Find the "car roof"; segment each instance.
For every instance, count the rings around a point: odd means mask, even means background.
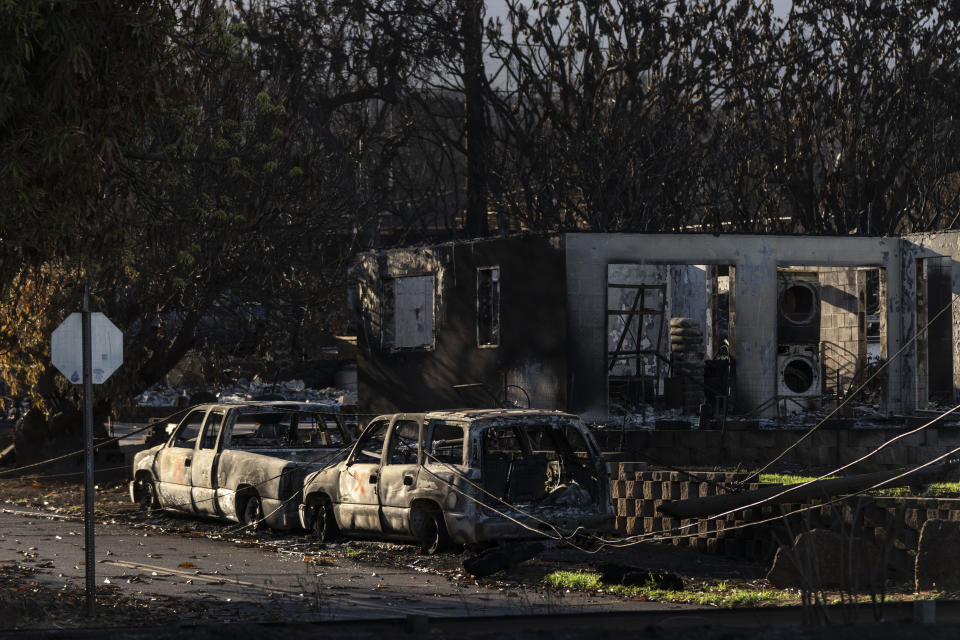
[[[257,410],[308,410],[339,411],[339,405],[334,403],[327,404],[315,402],[276,400],[269,401],[246,401],[211,403],[202,403],[189,408],[201,410],[216,409],[226,410],[240,408],[249,408]]]
[[[481,408],[474,409],[441,410],[417,413],[405,413],[385,414],[377,417],[386,418],[402,415],[421,418],[425,420],[436,419],[475,421],[489,419],[498,419],[546,417],[560,417],[572,419],[576,419],[576,415],[554,410],[505,408]]]

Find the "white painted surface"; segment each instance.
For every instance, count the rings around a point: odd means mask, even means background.
[[[123,333],[103,314],[95,311],[91,316],[92,384],[101,384],[123,363]],[[72,313],[51,335],[51,363],[73,384],[83,384],[82,313]]]
[[[435,280],[433,276],[398,277],[394,282],[394,348],[431,348],[434,343],[434,294]]]

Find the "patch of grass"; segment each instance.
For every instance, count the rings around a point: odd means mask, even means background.
[[[891,497],[916,497],[916,496],[937,498],[956,497],[960,496],[960,482],[942,482],[930,484],[926,492],[917,493],[909,487],[902,487],[878,490],[870,493],[877,495]]]
[[[955,497],[960,497],[960,482],[941,482],[931,484],[926,492],[918,493],[909,487],[900,487],[871,491],[870,495],[889,497],[917,497],[917,496],[938,498]],[[806,476],[787,474],[766,473],[760,476],[760,483],[771,483],[787,485],[803,483],[816,480],[817,476]]]
[[[632,586],[616,584],[608,585],[601,582],[599,574],[587,571],[556,571],[544,577],[543,582],[553,587],[590,591],[603,591],[632,599],[691,604],[729,608],[794,603],[798,600],[796,594],[772,589],[732,587],[725,581],[699,585],[680,591],[676,591],[657,588],[652,584],[641,586]]]
[[[818,479],[818,476],[806,476],[791,474],[767,473],[760,475],[759,482],[763,483],[782,484],[784,485],[806,483]],[[828,476],[829,480],[837,476]]]
[[[549,585],[555,587],[562,587],[580,590],[592,590],[599,589],[601,585],[599,578],[599,574],[590,572],[580,571],[555,571],[544,577],[543,581]]]
[[[356,560],[365,554],[364,550],[362,549],[348,544],[343,547],[344,553],[348,558]]]

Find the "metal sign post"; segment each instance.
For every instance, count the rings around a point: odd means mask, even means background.
[[[84,513],[85,535],[85,563],[87,616],[91,617],[95,615],[96,592],[94,513],[94,457],[93,434],[93,393],[92,370],[91,321],[88,298],[88,289],[85,284],[82,311],[82,355],[84,414],[85,466],[85,502]]]
[[[103,383],[122,363],[122,332],[101,313],[90,313],[88,287],[84,286],[82,313],[72,313],[51,335],[51,362],[71,383],[83,385],[84,408],[83,415],[85,466],[85,492],[84,513],[86,592],[87,615],[91,617],[95,614],[96,595],[94,501],[93,385]],[[96,353],[96,367],[94,363]]]

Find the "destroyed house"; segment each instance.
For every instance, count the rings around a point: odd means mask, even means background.
[[[880,414],[901,414],[927,409],[955,398],[960,387],[960,316],[952,300],[960,288],[960,232],[888,237],[586,233],[499,237],[361,254],[357,263],[359,328],[358,385],[360,411],[368,414],[463,407],[520,406],[564,410],[600,420],[657,406],[714,419],[735,415],[772,417],[836,406],[867,381],[864,399]]]

